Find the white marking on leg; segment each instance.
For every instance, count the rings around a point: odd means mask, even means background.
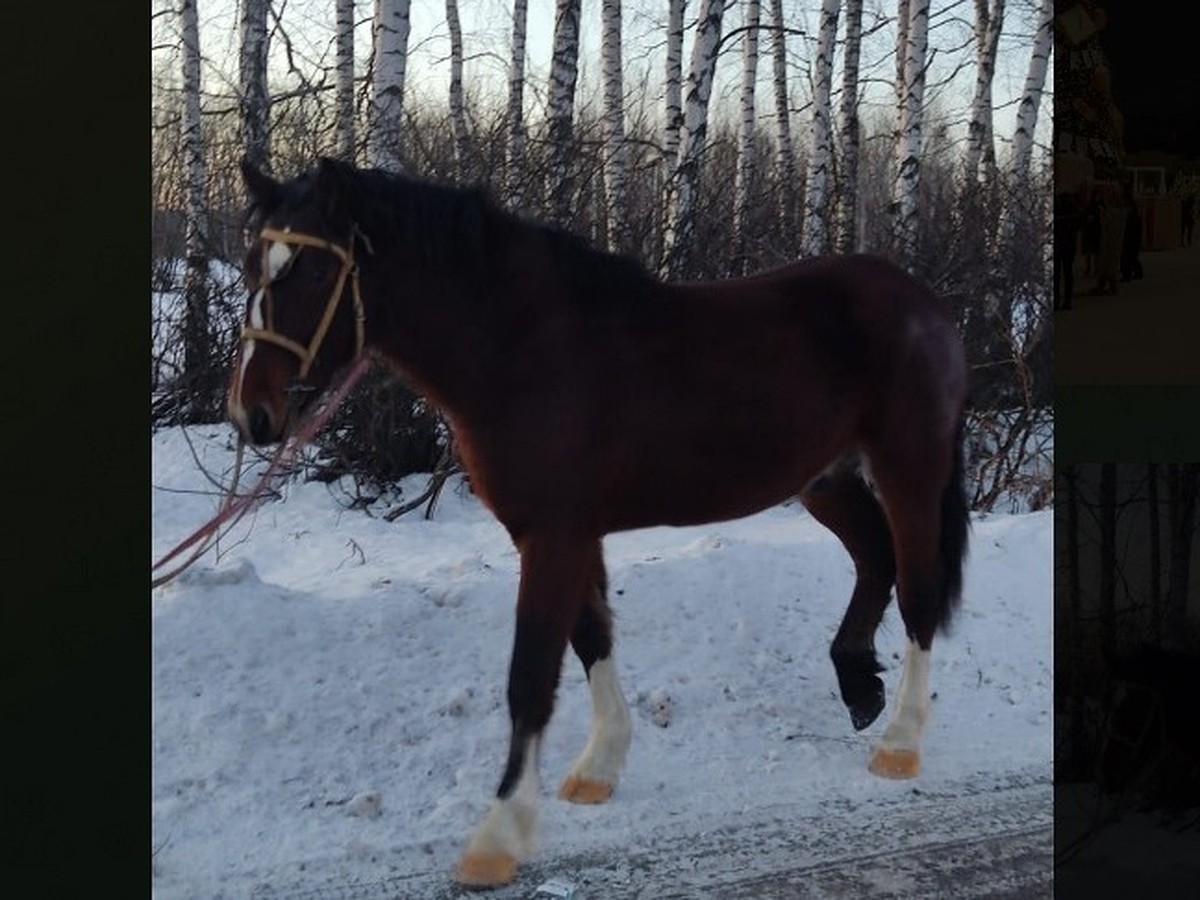
[[[588,676],[593,705],[592,726],[588,742],[569,772],[568,779],[581,779],[605,784],[614,787],[624,766],[632,735],[631,722],[628,706],[617,679],[615,666],[611,657],[594,662]]]
[[[537,773],[539,738],[531,738],[525,746],[522,770],[514,790],[507,798],[494,800],[487,815],[470,840],[465,856],[503,854],[518,860],[526,859],[533,851],[534,830],[536,825],[539,784]]]
[[[896,711],[880,742],[880,747],[885,749],[918,751],[921,733],[930,713],[929,688],[929,669],[930,651],[921,650],[916,641],[910,641],[905,658],[903,670],[898,690]]]

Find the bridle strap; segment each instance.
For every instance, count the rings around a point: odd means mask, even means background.
[[[361,356],[365,341],[365,317],[359,284],[358,269],[353,256],[353,243],[349,249],[325,239],[301,233],[264,227],[259,234],[259,240],[299,246],[311,246],[334,254],[343,262],[336,283],[314,335],[307,347],[292,339],[278,333],[271,327],[263,328],[243,327],[240,338],[242,342],[259,340],[275,344],[296,355],[301,360],[300,380],[306,376],[331,324],[345,290],[347,275],[351,282],[354,307],[356,344],[354,358]],[[263,291],[269,290],[269,281],[263,284]]]

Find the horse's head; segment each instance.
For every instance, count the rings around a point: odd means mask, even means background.
[[[227,398],[228,414],[244,438],[257,445],[280,440],[303,408],[331,383],[335,375],[363,351],[363,315],[355,257],[356,226],[346,200],[346,185],[353,172],[343,164],[323,159],[314,171],[287,182],[277,182],[246,161],[241,165],[250,201],[250,240],[244,263],[244,277],[248,293],[247,312]]]

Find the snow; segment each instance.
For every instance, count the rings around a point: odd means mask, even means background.
[[[331,486],[291,481],[187,572],[152,593],[152,828],[154,897],[244,897],[279,885],[346,882],[419,872],[449,884],[455,861],[499,782],[509,739],[505,692],[518,561],[507,534],[460,482],[448,482],[431,522],[412,513],[392,523],[343,507]],[[772,816],[798,821],[911,804],[914,794],[948,797],[1019,782],[1049,822],[1052,749],[1052,512],[975,517],[962,609],[951,634],[935,640],[931,662],[932,716],[925,733],[921,776],[914,782],[885,781],[867,773],[869,753],[891,714],[906,638],[893,602],[877,637],[890,707],[865,733],[855,733],[839,697],[827,649],[854,585],[852,564],[839,543],[796,502],[742,520],[695,528],[656,528],[610,536],[605,542],[616,637],[616,666],[633,714],[634,738],[624,776],[609,804],[589,808],[560,802],[554,792],[589,736],[591,700],[579,662],[568,651],[554,717],[542,743],[538,861],[546,864],[596,850],[637,853],[738,822]],[[230,428],[211,426],[159,431],[152,438],[152,560],[213,515],[218,499],[198,464],[221,476],[232,462]],[[405,491],[419,492],[425,480],[413,478]]]

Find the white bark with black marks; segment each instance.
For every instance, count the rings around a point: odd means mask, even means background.
[[[243,155],[261,171],[269,171],[268,129],[269,101],[267,82],[267,55],[268,49],[267,18],[269,6],[268,0],[242,0],[240,24],[239,75],[240,117]]]
[[[626,207],[626,186],[628,182],[628,160],[624,124],[624,96],[622,66],[622,47],[621,0],[602,0],[602,61],[604,88],[604,184],[606,200],[606,242],[609,250],[618,252],[626,249],[627,212]]]
[[[845,254],[857,251],[859,242],[857,216],[858,194],[858,167],[860,136],[858,113],[858,86],[860,62],[863,0],[847,0],[842,92],[840,111],[840,176],[837,192],[838,215],[835,239],[835,251]]]
[[[773,79],[776,118],[777,158],[777,174],[781,221],[785,242],[791,243],[796,233],[796,208],[797,166],[790,124],[790,107],[788,91],[786,33],[781,0],[771,0],[772,23],[774,27],[772,47]]]
[[[755,93],[758,63],[758,36],[760,20],[760,0],[745,0],[744,8],[743,61],[740,104],[741,108],[738,147],[738,160],[735,183],[734,222],[735,270],[743,275],[748,269],[747,248],[747,231],[751,205],[751,189],[754,177],[756,122]]]
[[[354,0],[336,0],[335,73],[335,114],[338,154],[344,161],[353,163],[356,157],[355,146],[356,139],[354,91]]]
[[[901,13],[907,7],[907,28],[903,30],[906,42],[896,50],[904,57],[903,82],[897,87],[901,102],[898,115],[896,169],[893,196],[893,230],[897,254],[901,264],[910,271],[915,268],[919,250],[919,207],[920,161],[923,144],[922,122],[929,11],[929,0],[900,0]]]
[[[976,183],[988,193],[995,183],[996,167],[994,144],[992,91],[998,44],[1004,20],[1005,0],[975,0],[976,79],[968,126],[968,139],[964,162],[965,188],[969,190]]]
[[[402,172],[402,141],[403,101],[407,56],[407,47],[410,29],[410,0],[376,0],[373,27],[372,96],[368,148],[371,165],[392,172]]]
[[[817,52],[813,68],[814,87],[811,129],[811,145],[806,183],[803,234],[801,256],[820,256],[828,253],[830,246],[830,219],[833,153],[832,104],[833,57],[836,39],[840,0],[823,0],[818,33]]]
[[[1053,0],[1041,0],[1039,8],[1038,21],[1030,63],[1017,114],[1013,145],[1012,170],[1014,186],[1019,188],[1028,182],[1036,127],[1052,49],[1054,6]]]
[[[446,15],[451,47],[449,93],[449,109],[454,141],[455,165],[459,179],[466,179],[467,173],[469,142],[463,92],[463,44],[457,0],[446,0]]]
[[[208,348],[209,323],[208,296],[209,256],[207,219],[207,173],[201,123],[201,60],[197,8],[197,0],[182,0],[180,12],[183,53],[183,90],[184,106],[181,133],[181,150],[185,171],[185,253],[186,263],[184,277],[185,313],[184,332],[184,375],[194,383],[211,364]],[[194,407],[203,405],[203,398],[193,393],[190,401]],[[185,416],[204,413],[202,407],[184,411]]]
[[[507,132],[505,189],[508,205],[514,210],[520,210],[524,205],[524,181],[525,129],[523,111],[523,98],[528,0],[514,0],[512,42],[509,76],[509,90],[507,112]]]
[[[672,177],[677,161],[680,134],[683,123],[682,88],[682,51],[686,0],[669,0],[668,13],[665,89],[665,101],[666,107],[663,152],[667,178]]]
[[[578,63],[581,0],[557,0],[552,61],[550,75],[547,113],[551,163],[550,182],[552,216],[559,225],[569,222],[573,187],[570,171],[570,162],[573,133],[572,127]]]
[[[680,154],[677,172],[678,180],[667,239],[668,272],[675,278],[690,271],[694,250],[694,233],[702,157],[707,138],[708,108],[719,47],[724,6],[723,0],[702,0],[684,99],[684,120],[680,143]]]

